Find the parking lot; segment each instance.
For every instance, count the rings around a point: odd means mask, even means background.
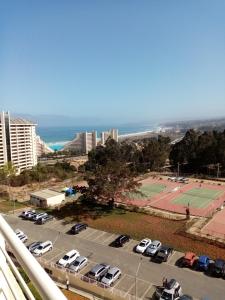
[[[178,268],[175,263],[183,254],[177,251],[174,252],[167,262],[160,265],[150,261],[150,258],[136,253],[133,250],[139,241],[131,240],[121,248],[118,249],[108,246],[118,235],[91,228],[85,230],[74,236],[67,233],[73,224],[65,224],[59,220],[54,220],[43,225],[36,225],[29,221],[22,220],[16,216],[7,216],[6,219],[14,229],[18,228],[24,231],[28,236],[28,240],[27,244],[38,240],[42,241],[49,240],[53,241],[53,250],[43,255],[43,258],[49,262],[55,263],[67,252],[72,249],[76,249],[83,255],[87,257],[89,261],[87,266],[81,272],[84,276],[92,267],[98,263],[106,262],[113,266],[119,267],[122,272],[121,278],[115,283],[114,288],[124,292],[127,295],[136,295],[139,299],[150,300],[155,289],[154,285],[162,285],[162,279],[165,275],[168,279],[176,278],[183,288],[183,291],[195,297],[196,299],[204,296],[208,296],[212,299],[223,300],[225,291],[224,280],[216,278],[207,277],[202,273],[187,269]],[[191,284],[194,280],[195,284]]]

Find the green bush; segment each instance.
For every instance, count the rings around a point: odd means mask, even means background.
[[[27,284],[31,281],[30,280],[26,273],[25,272],[22,268],[20,268],[18,269],[22,277]]]

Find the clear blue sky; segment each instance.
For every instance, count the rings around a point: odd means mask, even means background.
[[[92,118],[103,118],[109,121],[128,122],[175,119],[181,119],[225,116],[225,0],[213,0],[149,0],[145,1],[119,0],[106,1],[82,0],[8,1],[0,1],[0,108],[18,113],[63,115]]]

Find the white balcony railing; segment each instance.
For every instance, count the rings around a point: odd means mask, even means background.
[[[27,274],[34,285],[44,300],[66,300],[66,297],[64,295],[45,271],[38,262],[28,250],[25,246],[18,238],[3,217],[0,214],[0,235],[2,236],[0,240],[0,276],[4,280],[0,280],[1,285],[0,288],[0,298],[3,299],[9,300],[10,299],[20,300],[22,299],[21,295],[22,291],[27,297],[23,299],[35,300],[29,288],[23,279],[12,260],[9,256],[5,249],[4,240],[5,240],[7,244],[21,266]],[[18,282],[21,290],[18,294],[18,287],[14,284]],[[16,280],[12,281],[12,272]],[[5,281],[5,285],[1,284]],[[3,298],[1,298],[2,294]]]

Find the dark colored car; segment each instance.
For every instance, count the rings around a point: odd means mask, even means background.
[[[36,221],[35,220],[35,224],[41,225],[46,223],[47,222],[48,222],[54,219],[55,218],[51,215],[47,215],[45,216],[44,216],[40,218]]]
[[[199,256],[196,266],[196,269],[199,270],[207,271],[209,267],[210,263],[210,259],[209,257],[205,255],[200,255],[202,256]]]
[[[186,295],[182,295],[179,299],[180,300],[193,300],[193,297],[185,294]]]
[[[125,243],[129,242],[130,238],[130,236],[126,235],[120,235],[112,244],[112,246],[117,247],[122,247]]]
[[[83,223],[79,223],[77,224],[76,224],[73,226],[72,227],[70,230],[70,233],[73,234],[77,234],[81,231],[86,229],[88,226],[87,224]]]
[[[210,274],[214,276],[221,277],[225,275],[225,261],[222,259],[216,259],[214,263],[212,265],[210,269]]]
[[[171,256],[173,252],[173,248],[166,246],[162,246],[156,255],[153,259],[153,261],[160,263],[165,262],[167,261],[170,256]]]
[[[39,247],[39,245],[43,242],[39,241],[36,241],[38,242],[34,242],[27,246],[27,249],[31,252],[35,250],[35,249]]]

